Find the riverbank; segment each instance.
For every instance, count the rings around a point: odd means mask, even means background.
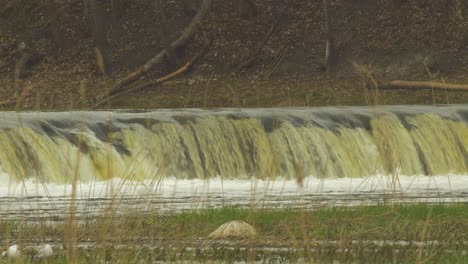
[[[304,261],[321,263],[342,262],[385,262],[412,263],[416,262],[435,263],[464,263],[468,257],[465,249],[468,242],[467,228],[468,208],[466,204],[435,205],[423,204],[395,204],[389,205],[383,204],[378,206],[340,207],[322,208],[314,210],[306,210],[290,208],[276,209],[222,208],[160,214],[129,215],[112,217],[112,211],[105,211],[98,217],[80,224],[67,222],[44,222],[26,223],[20,220],[0,221],[0,231],[5,239],[24,248],[24,260],[31,261],[26,252],[31,251],[33,245],[46,242],[54,245],[56,256],[48,263],[62,263],[66,261],[65,255],[73,254],[78,262],[91,262],[118,261],[128,263],[176,261],[270,261],[287,262]],[[247,240],[211,240],[206,237],[221,224],[231,220],[242,220],[252,225],[257,231],[258,236]],[[73,245],[71,252],[68,245]]]
[[[462,91],[428,90],[396,90],[380,91],[377,99],[372,93],[369,76],[382,84],[393,80],[432,81],[467,84],[468,52],[466,41],[466,22],[463,15],[468,9],[467,3],[455,0],[449,5],[443,0],[426,0],[417,2],[397,1],[334,1],[331,6],[332,22],[336,39],[333,71],[327,74],[324,60],[327,37],[322,2],[300,0],[293,3],[264,0],[257,0],[253,7],[255,12],[247,15],[232,1],[219,1],[213,4],[210,14],[205,18],[203,27],[189,42],[186,47],[169,56],[130,87],[147,83],[175,71],[206,47],[207,52],[186,71],[170,81],[157,85],[148,85],[145,89],[122,96],[102,105],[103,109],[117,108],[124,109],[310,106],[396,104],[463,104],[468,102],[468,93]],[[184,9],[183,1],[170,1],[159,7],[149,0],[130,3],[122,2],[126,7],[118,12],[109,2],[103,3],[103,38],[109,43],[103,51],[108,55],[106,62],[107,69],[103,74],[95,49],[95,41],[84,1],[75,0],[53,4],[8,0],[0,10],[0,101],[12,99],[17,92],[19,103],[3,106],[2,110],[57,110],[90,109],[95,105],[97,96],[104,97],[109,88],[133,72],[179,37],[195,14]],[[159,15],[161,7],[166,17]],[[27,53],[38,56],[27,57]]]

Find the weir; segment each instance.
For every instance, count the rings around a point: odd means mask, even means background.
[[[69,183],[75,181],[91,181],[118,178],[129,180],[156,180],[169,177],[180,179],[201,179],[220,177],[225,179],[270,178],[302,179],[309,176],[322,178],[359,177],[379,174],[390,175],[429,175],[466,174],[468,170],[468,105],[453,105],[449,106],[401,106],[300,108],[188,110],[162,110],[135,112],[126,111],[68,112],[0,112],[0,173],[13,181],[36,179],[41,182]]]

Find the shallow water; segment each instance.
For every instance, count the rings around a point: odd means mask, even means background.
[[[236,207],[281,208],[287,207],[313,209],[319,207],[373,205],[393,203],[441,203],[468,202],[468,175],[449,175],[445,176],[400,176],[396,182],[387,176],[375,176],[364,178],[319,179],[311,177],[306,178],[302,187],[292,180],[223,180],[219,178],[210,180],[189,180],[167,179],[156,182],[152,181],[134,182],[115,179],[107,181],[84,183],[78,184],[74,210],[78,220],[93,219],[106,213],[110,217],[121,214],[132,212],[143,214],[158,212],[163,213],[168,212],[228,206]],[[72,185],[45,184],[29,181],[0,187],[0,218],[20,218],[30,222],[45,219],[60,221],[66,218],[71,211],[72,197]]]

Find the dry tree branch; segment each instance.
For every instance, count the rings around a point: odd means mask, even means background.
[[[190,40],[194,35],[200,28],[202,26],[202,22],[204,18],[210,11],[213,0],[203,0],[203,1],[196,14],[189,25],[185,29],[181,36],[173,42],[171,43],[169,47],[163,50],[140,67],[116,83],[109,91],[109,93],[98,97],[98,101],[102,100],[107,96],[111,96],[123,90],[125,86],[137,80],[156,66],[162,63],[164,59],[167,55],[169,49],[177,50],[186,46]]]
[[[92,107],[92,109],[96,109],[101,106],[105,103],[111,100],[124,95],[127,94],[136,92],[146,88],[146,87],[158,85],[163,83],[185,72],[194,65],[196,61],[202,57],[206,53],[207,49],[204,49],[189,60],[187,63],[177,70],[169,74],[159,78],[153,81],[150,81],[134,87],[128,89],[122,90],[107,97],[101,100]]]

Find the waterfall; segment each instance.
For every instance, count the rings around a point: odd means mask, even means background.
[[[198,109],[177,110],[90,112],[0,112],[0,173],[6,174],[15,180],[36,179],[42,182],[70,183],[75,177],[81,181],[104,180],[116,177],[131,180],[157,179],[167,177],[182,179],[204,179],[218,176],[227,179],[257,178],[261,179],[281,177],[291,179],[312,176],[320,178],[360,177],[378,174],[425,175],[464,174],[468,173],[468,105],[453,105],[449,106],[403,106],[239,109],[202,110]]]

